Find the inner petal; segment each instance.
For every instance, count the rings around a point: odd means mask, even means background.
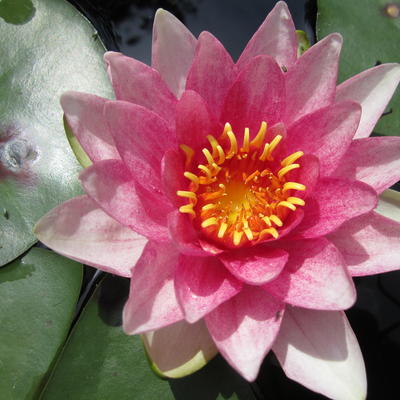
[[[283,138],[277,134],[270,143],[266,143],[267,124],[263,121],[257,134],[250,142],[250,132],[246,127],[240,146],[230,124],[226,123],[223,132],[218,140],[212,136],[208,136],[210,147],[202,149],[205,161],[196,167],[193,162],[195,151],[186,145],[180,145],[185,154],[187,170],[184,175],[188,180],[188,189],[177,191],[177,195],[187,199],[188,203],[180,207],[180,211],[189,215],[194,225],[207,238],[229,247],[235,247],[254,244],[267,239],[277,239],[289,213],[295,211],[297,207],[305,204],[303,199],[293,196],[293,191],[303,191],[307,188],[301,183],[288,180],[286,174],[301,167],[298,161],[305,153],[298,151],[281,160],[275,159],[276,150]]]

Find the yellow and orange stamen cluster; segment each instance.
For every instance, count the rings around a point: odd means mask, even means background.
[[[250,133],[248,127],[244,131],[242,146],[240,146],[230,124],[226,123],[222,134],[219,140],[209,134],[207,138],[210,143],[210,149],[206,148],[202,149],[205,161],[197,166],[197,171],[187,171],[183,174],[188,180],[188,190],[177,190],[177,195],[188,200],[188,203],[180,207],[180,212],[189,214],[195,225],[202,229],[205,236],[230,247],[236,247],[270,238],[279,238],[279,232],[290,212],[305,204],[303,199],[293,196],[293,191],[303,191],[307,188],[301,183],[286,180],[287,173],[300,167],[297,160],[303,156],[303,152],[298,151],[290,155],[277,164],[274,160],[273,154],[282,139],[281,135],[276,135],[270,143],[266,143],[267,124],[263,121],[257,134],[250,142]],[[193,164],[194,150],[185,144],[180,146],[186,157],[186,166]]]

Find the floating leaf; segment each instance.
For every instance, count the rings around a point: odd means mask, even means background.
[[[0,196],[1,200],[0,227],[0,265],[4,265],[26,251],[35,241],[32,231],[35,222],[50,209],[63,201],[80,193],[77,177],[80,167],[71,150],[64,132],[59,98],[64,91],[75,90],[93,93],[107,98],[113,95],[102,61],[104,48],[87,20],[70,5],[63,0],[43,0],[34,2],[34,9],[27,18],[22,16],[31,2],[18,0],[18,4],[24,2],[24,7],[13,6],[9,0],[0,2],[0,38],[0,53],[8,56],[2,57],[0,67]],[[16,26],[19,17],[25,20]]]
[[[343,48],[341,58],[339,80],[343,81],[360,72],[381,63],[387,63],[400,62],[399,40],[400,36],[400,3],[392,2],[385,0],[356,0],[348,1],[326,0],[318,0],[317,36],[319,40],[332,32],[340,32],[344,38]],[[382,117],[375,128],[376,133],[387,135],[400,135],[400,91],[396,92],[387,109],[387,114]],[[399,13],[394,12],[397,6]]]
[[[82,278],[82,265],[57,255],[47,250],[34,248],[21,258],[0,269],[0,391],[2,399],[36,399],[42,388],[43,381],[55,359],[57,353],[67,337],[80,289]]]

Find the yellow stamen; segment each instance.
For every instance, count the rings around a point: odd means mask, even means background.
[[[244,133],[243,146],[242,151],[247,153],[249,151],[250,145],[249,138],[250,140],[250,133],[249,128],[245,128]]]
[[[178,191],[176,192],[178,196],[191,199],[197,201],[197,197],[195,193],[190,191]]]
[[[218,163],[219,165],[223,163],[224,163],[225,159],[225,153],[223,149],[219,144],[217,147],[218,154],[219,156]]]
[[[261,173],[257,170],[254,172],[249,176],[245,179],[245,184],[249,183],[252,180],[260,174]]]
[[[208,164],[211,165],[215,164],[215,162],[212,155],[211,154],[208,149],[204,148],[202,151],[207,160]]]
[[[214,217],[210,217],[212,218],[209,218],[203,221],[201,225],[203,227],[201,228],[206,228],[210,226],[218,224],[217,219]]]
[[[276,239],[279,237],[278,231],[274,228],[273,227],[265,229],[260,232],[259,240],[262,240],[265,236],[269,235],[268,234],[272,236]]]
[[[289,197],[288,196],[287,201],[293,204],[303,206],[305,205],[305,201],[303,199],[296,197]]]
[[[186,204],[188,205],[181,206],[179,209],[180,212],[182,213],[186,213],[190,214],[194,216],[196,216],[196,214],[193,209],[193,204]]]
[[[227,135],[230,141],[230,148],[228,154],[226,158],[231,158],[236,154],[238,149],[237,147],[237,143],[236,138],[233,132],[231,130],[227,132]]]
[[[207,204],[202,207],[202,211],[207,211],[211,209],[215,209],[216,207],[217,206],[213,203],[209,203]]]
[[[272,215],[269,217],[271,221],[275,223],[277,226],[282,227],[283,225],[283,223],[279,217],[275,215]]]
[[[225,123],[224,129],[222,135],[223,136],[225,136],[226,135],[228,131],[232,131],[232,129],[231,124],[227,122],[228,123]]]
[[[246,227],[248,228],[244,228],[243,231],[244,232],[246,236],[249,241],[253,240],[254,236],[253,237],[253,233],[250,228]]]
[[[224,222],[222,223],[221,223],[218,233],[218,238],[223,238],[226,231],[228,227],[228,224]]]
[[[198,168],[204,172],[206,174],[207,178],[211,179],[212,177],[212,175],[210,169],[205,166],[200,164],[199,166],[198,164]]]
[[[253,147],[259,148],[263,142],[264,140],[267,129],[267,124],[264,120],[261,124],[260,128],[255,138],[251,141],[250,145],[255,146]]]
[[[304,155],[304,154],[301,150],[290,155],[283,160],[281,162],[281,166],[283,166],[284,167],[294,163],[295,161]]]
[[[286,182],[283,187],[282,193],[284,194],[286,191],[291,190],[305,191],[306,190],[306,186],[302,184],[294,182]]]
[[[194,186],[193,189],[193,191],[197,191],[199,186],[199,180],[198,176],[190,172],[186,171],[185,173],[184,171],[184,175],[187,179],[191,180]]]
[[[186,158],[185,165],[187,167],[189,166],[193,158],[194,154],[194,150],[190,147],[184,144],[181,144],[180,146],[181,150],[185,153]]]
[[[264,146],[263,152],[261,156],[260,155],[259,160],[264,161],[267,157],[268,149],[270,145],[268,144],[270,143],[266,143]]]
[[[277,135],[272,141],[269,145],[268,147],[267,154],[266,158],[269,160],[272,160],[271,155],[274,150],[280,142],[282,140],[282,136],[281,135]]]
[[[278,206],[282,206],[290,209],[293,211],[297,210],[296,209],[296,207],[291,203],[287,201],[282,201],[278,203]]]
[[[213,151],[212,156],[212,157],[216,157],[218,154],[217,147],[219,144],[217,140],[211,135],[208,135],[207,138],[209,141]]]
[[[268,216],[264,216],[262,219],[266,224],[267,226],[271,227],[272,225],[269,217]]]
[[[243,235],[243,232],[240,232],[235,230],[233,236],[233,243],[236,247],[237,246],[241,243],[240,242]]]
[[[299,168],[301,166],[298,164],[292,164],[287,166],[286,166],[279,170],[278,173],[278,178],[281,179],[282,179],[282,177],[292,170],[295,169]]]

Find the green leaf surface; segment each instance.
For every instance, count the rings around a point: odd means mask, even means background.
[[[400,17],[392,17],[396,14],[386,7],[391,4],[400,8],[400,3],[392,2],[385,0],[353,0],[349,1],[327,0],[318,0],[317,31],[317,36],[319,40],[333,32],[338,32],[342,34],[344,39],[340,68],[339,78],[341,82],[366,69],[373,67],[377,64],[384,63],[400,62]],[[399,89],[392,99],[387,109],[390,113],[381,118],[374,131],[379,134],[390,135],[400,135],[400,93]]]
[[[64,0],[2,1],[0,3],[0,116],[0,265],[6,264],[24,252],[36,241],[32,229],[37,220],[48,211],[63,201],[76,195],[81,191],[77,178],[80,167],[71,150],[63,129],[62,110],[59,104],[60,95],[67,90],[75,90],[92,93],[106,97],[112,97],[111,87],[104,69],[102,57],[105,50],[88,21]]]
[[[122,400],[167,400],[171,399],[188,400],[242,399],[249,400],[255,399],[249,384],[240,377],[219,357],[210,362],[205,368],[188,377],[174,380],[162,380],[153,373],[147,361],[140,336],[126,336],[121,327],[121,312],[129,290],[129,279],[108,276],[100,284],[87,304],[69,339],[41,396],[41,400],[86,400],[90,399],[103,400],[115,399]]]
[[[6,400],[36,399],[42,388],[42,385],[59,349],[67,337],[80,289],[82,278],[82,265],[57,255],[47,250],[34,248],[21,258],[0,269],[0,398]]]

